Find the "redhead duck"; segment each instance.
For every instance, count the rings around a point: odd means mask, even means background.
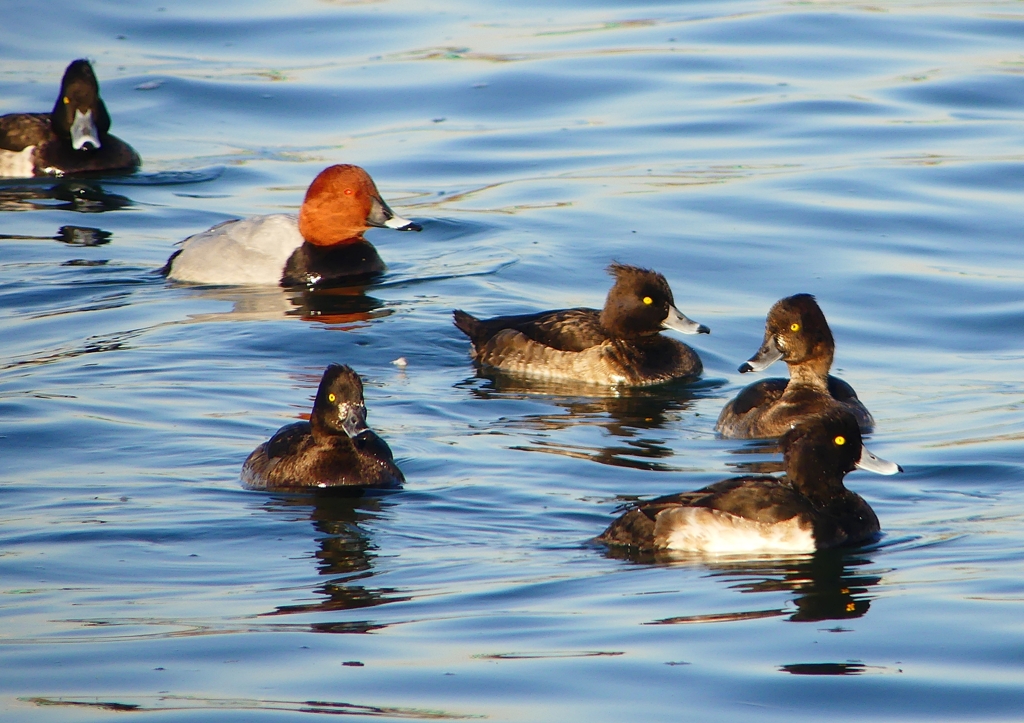
[[[763,344],[754,356],[738,368],[740,373],[763,370],[777,360],[783,359],[789,367],[790,380],[771,378],[749,385],[724,407],[717,422],[716,431],[727,438],[768,438],[780,436],[798,420],[836,406],[841,406],[855,416],[864,432],[872,431],[873,419],[850,385],[828,373],[834,357],[834,340],[825,317],[813,296],[809,294],[798,294],[778,301],[768,313]]]
[[[675,306],[672,292],[665,278],[658,272],[613,262],[607,270],[616,279],[602,310],[578,308],[480,320],[460,310],[454,310],[454,324],[471,339],[473,359],[483,365],[514,373],[548,380],[571,381],[605,385],[647,386],[680,378],[695,377],[702,373],[702,361],[689,346],[660,334],[661,329],[671,329],[687,334],[710,333],[709,328],[686,318]]]
[[[162,270],[169,279],[190,283],[220,285],[270,284],[286,286],[325,286],[359,283],[383,272],[386,265],[362,234],[372,226],[406,231],[421,231],[418,224],[395,215],[382,198],[369,174],[360,167],[352,165],[333,165],[322,171],[310,184],[298,215],[274,214],[224,222],[208,230],[185,239]]]
[[[863,445],[858,420],[848,411],[837,407],[799,422],[780,438],[786,473],[784,477],[748,476],[728,479],[693,492],[674,494],[639,504],[612,523],[597,540],[607,544],[629,546],[645,550],[674,550],[713,553],[805,552],[863,542],[875,536],[880,530],[878,519],[866,501],[843,485],[843,477],[855,468],[888,475],[903,471],[898,465],[875,457]]]
[[[366,411],[361,380],[351,367],[331,363],[325,370],[317,392],[309,422],[298,422],[282,427],[266,442],[257,447],[244,462],[241,475],[243,483],[254,489],[341,488],[386,488],[400,486],[405,479],[394,462],[392,452],[384,441],[366,426]]]
[[[103,101],[100,97],[98,83],[90,63],[86,59],[72,61],[65,71],[56,103],[51,113],[16,113],[0,116],[0,177],[64,176],[71,174],[110,171],[133,171],[142,163],[137,153],[127,144],[109,133],[111,121]]]

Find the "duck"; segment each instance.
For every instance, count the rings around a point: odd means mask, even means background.
[[[802,293],[781,299],[772,306],[767,316],[763,343],[755,355],[739,367],[739,373],[762,371],[779,359],[785,360],[791,379],[769,378],[747,386],[721,410],[715,429],[723,438],[765,439],[779,437],[798,420],[838,405],[855,415],[864,433],[870,432],[875,424],[872,416],[849,384],[829,374],[835,351],[835,343],[826,319],[813,295]]]
[[[382,273],[386,267],[376,250],[362,235],[369,227],[378,227],[406,231],[421,231],[421,225],[396,215],[383,200],[370,175],[361,167],[349,164],[335,164],[321,171],[309,186],[298,214],[273,214],[227,221],[185,239],[160,271],[170,280],[194,284],[219,285],[273,285],[310,288],[360,284]]]
[[[520,315],[502,316],[481,320],[461,310],[453,311],[454,325],[469,338],[472,346],[471,356],[479,364],[514,374],[552,381],[580,382],[599,385],[648,386],[682,378],[695,378],[703,372],[702,362],[696,352],[685,344],[659,334],[664,329],[672,329],[685,334],[709,334],[709,328],[686,317],[676,308],[671,288],[663,275],[651,270],[615,262],[606,269],[616,279],[602,309],[576,308]]]
[[[99,92],[99,85],[89,60],[78,59],[71,62],[64,72],[58,97],[51,113],[13,113],[0,116],[0,177],[60,177],[76,174],[118,171],[132,172],[141,165],[140,157],[131,146],[109,133],[111,119]]]
[[[324,371],[308,422],[302,421],[284,426],[251,453],[242,465],[241,480],[249,489],[339,489],[394,488],[404,484],[404,476],[395,463],[392,452],[386,443],[367,426],[362,383],[358,374],[348,365],[331,364]]]
[[[844,486],[844,475],[857,468],[889,476],[903,471],[900,466],[875,456],[864,447],[858,419],[845,409],[835,407],[798,422],[780,438],[786,476],[745,476],[728,479],[695,491],[669,495],[638,504],[614,521],[596,541],[646,551],[669,550],[727,554],[804,553],[845,545],[855,545],[874,539],[880,531],[879,519],[865,500]]]

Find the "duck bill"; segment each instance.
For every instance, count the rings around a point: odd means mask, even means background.
[[[780,360],[783,356],[782,352],[777,346],[773,336],[767,336],[764,342],[756,354],[740,366],[738,370],[741,373],[764,370],[776,361]]]
[[[83,113],[76,108],[74,120],[70,129],[71,141],[74,150],[81,150],[88,145],[93,149],[98,149],[102,146],[99,140],[99,132],[93,119],[93,114],[91,109]]]
[[[895,463],[880,458],[869,451],[866,447],[862,446],[860,459],[855,464],[856,468],[884,475],[891,475],[903,472],[902,467]]]
[[[366,221],[370,226],[382,228],[388,228],[403,231],[421,231],[422,227],[416,223],[398,216],[393,212],[383,200],[375,196],[371,196],[371,209]]]
[[[362,405],[345,405],[339,409],[339,416],[343,430],[349,437],[354,439],[360,435],[370,431],[366,423],[366,408]]]
[[[671,329],[686,334],[710,334],[710,329],[706,326],[690,319],[680,312],[675,306],[670,304],[668,308],[668,313],[666,317],[662,322],[662,328]]]

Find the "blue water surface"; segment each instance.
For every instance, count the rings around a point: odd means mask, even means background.
[[[49,110],[68,61],[91,58],[118,135],[139,150],[145,165],[133,177],[0,181],[0,718],[15,721],[84,721],[144,714],[162,721],[308,720],[311,715],[509,721],[1016,721],[1024,710],[1024,262],[1024,7],[1019,2],[706,0],[702,2],[314,0],[197,2],[9,0],[0,25],[0,112]],[[836,373],[852,384],[878,421],[869,447],[906,468],[899,478],[853,473],[847,482],[877,510],[885,536],[869,547],[790,558],[625,557],[592,543],[625,500],[694,488],[777,459],[756,444],[715,438],[717,412],[751,378],[735,370],[760,344],[766,310],[780,296],[815,293],[837,338]],[[712,336],[688,337],[706,365],[702,381],[609,396],[478,376],[449,312],[456,307],[484,315],[603,303],[612,259],[664,272],[684,313],[712,327]],[[369,231],[390,271],[371,288],[334,293],[174,286],[156,273],[182,238],[229,218],[296,209],[316,172],[340,161],[365,166],[395,210],[425,226],[419,235]],[[323,367],[348,362],[364,376],[370,424],[389,442],[408,480],[403,492],[360,499],[271,494],[241,488],[241,461],[276,429],[308,412]]]

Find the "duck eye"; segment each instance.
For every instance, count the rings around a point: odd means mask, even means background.
[[[332,403],[336,401],[336,395],[333,393],[329,393],[328,398],[329,402],[333,402]]]
[[[835,437],[834,441],[837,446],[841,446],[845,444],[846,440],[844,436],[840,435],[840,436]]]
[[[64,96],[63,99],[62,98],[64,104],[68,104],[70,103],[70,99],[66,96]]]
[[[645,305],[650,305],[653,303],[653,299],[649,296],[645,296],[642,300]]]
[[[795,323],[791,324],[790,328],[792,332],[798,332],[800,329],[800,324],[798,323]]]

